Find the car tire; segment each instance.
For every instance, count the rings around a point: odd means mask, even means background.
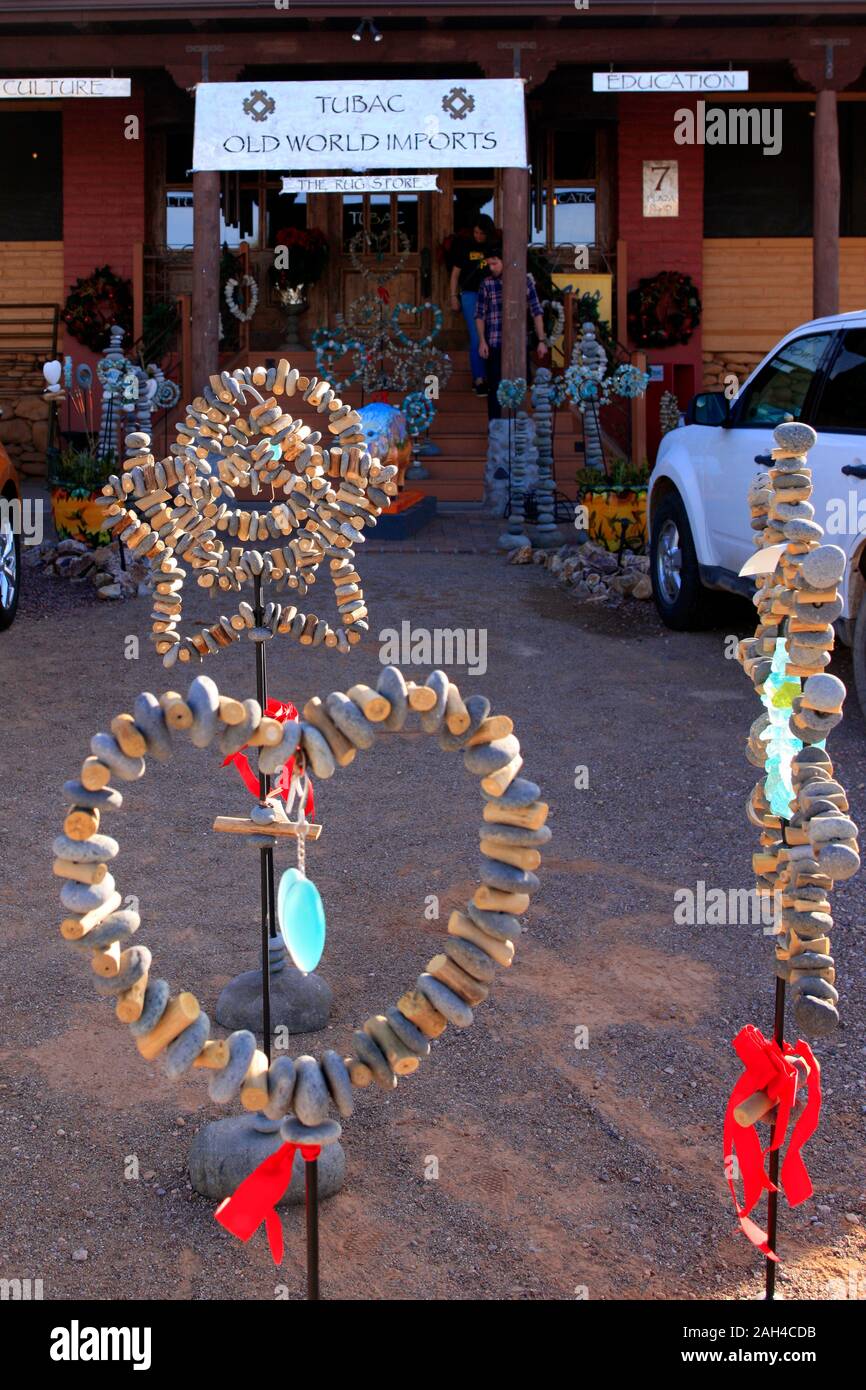
[[[684,505],[678,493],[670,492],[661,499],[653,517],[650,545],[650,573],[656,607],[664,624],[673,630],[686,630],[700,625],[702,613],[706,617],[707,591],[703,588],[691,531]]]
[[[853,627],[852,655],[855,687],[860,707],[865,719],[866,717],[866,594],[861,599]]]
[[[8,518],[0,515],[0,631],[9,628],[14,620],[19,600],[21,584],[21,560],[20,537],[13,529]]]

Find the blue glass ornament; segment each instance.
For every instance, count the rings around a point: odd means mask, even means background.
[[[288,868],[281,877],[277,897],[278,922],[282,936],[291,957],[298,969],[306,973],[313,972],[320,960],[324,949],[326,925],[322,899],[315,885],[295,868]]]
[[[793,699],[801,693],[800,680],[787,674],[787,646],[785,638],[776,638],[770,673],[764,682],[762,700],[769,718],[769,724],[760,737],[767,742],[766,775],[766,793],[772,813],[784,819],[791,817],[794,795],[791,765],[794,757],[803,747],[803,743],[792,734],[789,724]]]

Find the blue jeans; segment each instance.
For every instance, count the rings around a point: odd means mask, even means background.
[[[485,367],[478,350],[478,337],[476,323],[477,292],[470,292],[462,291],[460,297],[462,311],[468,328],[470,360],[472,377],[474,382],[485,378]]]

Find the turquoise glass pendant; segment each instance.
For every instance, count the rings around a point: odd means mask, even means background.
[[[323,953],[326,929],[324,908],[321,897],[315,885],[295,868],[288,868],[281,877],[277,897],[278,920],[281,934],[291,957],[297,968],[305,973],[314,971]]]

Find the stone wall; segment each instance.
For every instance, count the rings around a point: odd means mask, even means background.
[[[740,386],[766,354],[759,352],[739,351],[735,349],[729,349],[712,352],[704,351],[703,356],[703,387],[708,390],[720,390],[734,384],[725,382],[725,377],[732,376],[737,377],[737,382]]]
[[[48,422],[49,404],[39,395],[28,394],[17,397],[3,397],[0,401],[3,413],[0,419],[0,441],[5,447],[11,460],[22,476],[44,476],[46,468],[46,450],[48,439]],[[9,386],[9,372],[15,370],[15,364],[9,365],[4,360],[4,385]],[[32,361],[32,354],[19,354],[29,365]]]
[[[43,476],[45,471],[45,452],[48,434],[48,405],[42,398],[41,364],[46,354],[22,347],[16,351],[13,340],[0,361],[0,439],[20,473],[25,476]],[[65,299],[63,273],[63,242],[0,241],[0,315],[4,333],[14,332],[18,321],[13,304],[63,304]]]

